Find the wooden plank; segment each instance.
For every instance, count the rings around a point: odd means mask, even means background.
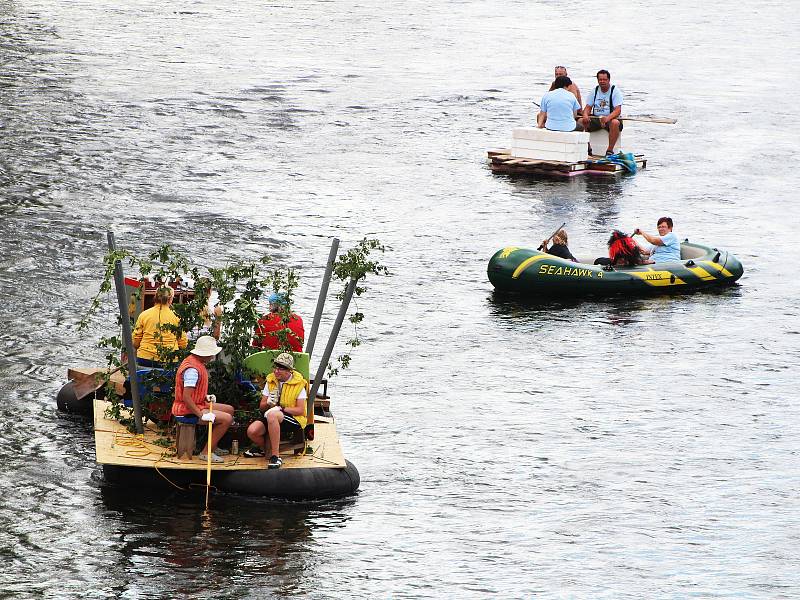
[[[176,459],[175,455],[173,430],[167,438],[173,443],[169,449],[154,443],[163,437],[153,423],[147,422],[143,436],[134,435],[117,422],[106,418],[104,414],[110,403],[95,399],[94,410],[94,422],[96,453],[96,461],[101,464],[162,469],[195,470],[206,470],[206,463],[195,456],[191,459]],[[290,451],[280,450],[284,468],[342,468],[346,466],[333,419],[315,415],[315,439],[308,443],[314,454],[295,455]],[[212,464],[212,470],[258,470],[266,468],[266,458],[247,458],[241,455],[235,456],[223,456],[224,462]],[[205,434],[205,430],[201,425],[198,429],[198,435]]]
[[[68,380],[74,380],[76,375],[81,376],[81,375],[88,376],[94,375],[98,377],[98,381],[102,381],[102,377],[109,369],[98,368],[94,367],[76,367],[74,368],[68,368],[67,376]],[[116,392],[121,395],[124,393],[124,386],[125,376],[119,371],[118,371],[111,374],[110,379],[115,386]]]

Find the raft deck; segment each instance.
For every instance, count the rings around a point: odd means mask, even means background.
[[[164,439],[165,435],[151,422],[145,423],[143,436],[131,433],[118,422],[105,417],[105,411],[110,406],[110,402],[95,399],[94,404],[94,425],[97,463],[105,465],[162,469],[193,470],[205,471],[207,463],[194,456],[190,459],[179,459],[175,456],[174,435],[171,431],[166,437],[171,443],[170,448],[155,444],[156,440]],[[283,463],[282,469],[305,468],[346,468],[346,463],[338,439],[333,419],[315,415],[314,422],[315,439],[308,442],[309,452],[295,455],[291,449],[280,452]],[[265,457],[248,458],[241,454],[223,456],[224,463],[212,463],[211,470],[218,471],[262,470],[267,468],[267,461]],[[208,434],[204,426],[197,426],[197,437]]]
[[[582,175],[596,175],[607,176],[621,174],[627,172],[625,168],[619,165],[611,163],[597,163],[601,156],[590,156],[590,160],[577,162],[568,162],[512,157],[510,149],[492,149],[487,152],[489,166],[493,173],[515,175],[546,175],[558,177],[572,177]],[[647,160],[642,153],[634,155],[638,170],[646,168]]]

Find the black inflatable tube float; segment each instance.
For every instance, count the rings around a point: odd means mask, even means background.
[[[346,461],[346,468],[291,468],[227,471],[212,471],[211,486],[221,491],[247,495],[295,500],[310,500],[336,498],[355,494],[360,484],[360,474],[352,463]],[[158,472],[153,468],[103,465],[104,479],[107,484],[118,486],[173,489],[177,486],[184,488],[191,486],[205,487],[207,472],[199,470],[162,469]]]

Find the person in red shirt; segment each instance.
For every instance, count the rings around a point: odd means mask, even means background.
[[[252,342],[253,347],[264,349],[271,349],[290,350],[296,352],[302,352],[304,337],[304,329],[303,322],[300,316],[292,312],[288,312],[288,322],[283,323],[287,310],[288,302],[282,293],[274,293],[269,296],[269,313],[259,319],[255,332],[255,336]],[[281,342],[282,335],[277,333],[287,329],[285,337],[286,342]],[[286,347],[287,342],[289,347]]]

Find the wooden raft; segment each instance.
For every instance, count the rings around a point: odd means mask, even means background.
[[[579,175],[615,175],[627,172],[622,166],[610,163],[600,163],[590,160],[573,163],[535,159],[511,157],[511,149],[493,149],[488,151],[488,163],[493,173],[516,175],[547,175],[559,177],[571,177]],[[643,154],[634,155],[638,170],[646,168],[647,161]]]
[[[174,438],[174,429],[168,433],[172,446],[167,448],[154,444],[155,440],[164,438],[153,423],[146,423],[143,436],[132,434],[116,421],[105,418],[104,413],[111,403],[101,400],[94,400],[94,425],[97,463],[102,464],[160,469],[205,470],[208,464],[196,457],[180,460],[175,457]],[[315,415],[315,439],[307,444],[314,454],[294,455],[291,450],[281,453],[284,468],[345,468],[346,464],[339,442],[333,419]],[[224,456],[224,463],[212,463],[212,470],[261,470],[267,468],[266,457],[247,458],[240,454]],[[207,435],[205,427],[198,427],[198,437]]]

